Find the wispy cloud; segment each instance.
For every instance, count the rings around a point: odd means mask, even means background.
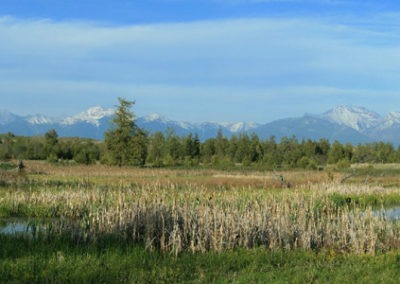
[[[363,95],[367,93],[386,94],[389,100],[400,102],[394,91],[400,87],[400,36],[395,29],[384,30],[378,23],[398,25],[398,21],[388,15],[382,15],[366,25],[355,19],[319,19],[303,18],[237,19],[141,25],[110,26],[84,22],[27,21],[6,17],[0,19],[0,94],[5,97],[2,103],[12,105],[12,98],[31,97],[34,106],[37,98],[37,108],[46,101],[63,101],[63,108],[69,105],[76,108],[76,99],[91,105],[100,98],[108,105],[119,95],[139,100],[145,110],[150,109],[169,115],[188,117],[200,121],[201,117],[224,120],[221,116],[239,117],[235,113],[244,105],[259,110],[254,112],[241,114],[243,120],[260,120],[262,115],[267,120],[272,119],[273,112],[267,110],[291,101],[304,102],[301,111],[313,111],[306,104],[309,99],[343,103],[345,94],[354,100],[372,102],[371,96]],[[206,106],[209,113],[203,114]],[[267,117],[266,112],[270,112],[272,117]],[[219,109],[227,109],[224,114]]]

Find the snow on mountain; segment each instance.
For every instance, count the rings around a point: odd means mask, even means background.
[[[30,124],[35,125],[52,124],[57,122],[57,120],[53,118],[48,117],[43,115],[32,115],[34,116],[30,116],[26,117],[26,119]]]
[[[148,115],[143,117],[143,120],[146,122],[152,122],[156,121],[165,122],[165,123],[170,121],[163,116],[155,113],[152,114]]]
[[[171,120],[166,118],[165,116],[155,113],[148,115],[137,119],[138,123],[147,124],[152,124],[167,125],[173,127],[171,128],[178,127],[179,127],[186,130],[190,130],[194,128],[195,128],[193,124],[188,122],[176,121]]]
[[[400,124],[400,112],[390,112],[385,118],[382,124],[382,125],[378,128],[383,129],[389,128],[396,124]]]
[[[202,141],[215,137],[220,129],[226,137],[240,133],[256,133],[261,139],[267,139],[273,135],[278,138],[295,136],[300,139],[315,139],[326,138],[332,141],[337,140],[343,142],[360,143],[374,141],[388,141],[397,145],[400,140],[400,112],[391,112],[384,118],[378,114],[361,107],[347,106],[338,106],[322,114],[316,115],[305,115],[304,117],[283,119],[264,124],[238,122],[234,123],[208,122],[199,123],[171,120],[159,114],[152,114],[136,118],[136,123],[150,133],[161,132],[167,133],[168,129],[173,129],[176,135],[181,136],[192,134],[197,134]],[[54,118],[45,116],[41,114],[29,116],[19,116],[4,110],[0,110],[0,133],[12,132],[18,135],[42,135],[51,128],[55,128],[61,137],[80,137],[91,138],[100,140],[104,138],[104,133],[110,126],[110,121],[115,113],[115,109],[105,109],[98,106],[90,108],[76,115],[62,118]]]
[[[233,133],[236,133],[249,131],[258,127],[261,124],[254,123],[252,122],[248,123],[242,122],[237,123],[230,124],[226,127]]]
[[[224,127],[228,127],[225,125],[230,125],[228,124],[221,123],[215,122],[205,122],[201,123],[196,123],[192,125],[196,128],[209,128],[218,129]]]
[[[382,117],[378,114],[372,111],[366,109],[362,107],[348,106],[338,106],[321,115],[321,118],[326,119],[331,122],[346,126],[356,130],[362,132],[370,128],[375,127],[382,122]]]
[[[249,131],[256,128],[257,127],[261,125],[256,123],[250,122],[251,123],[243,122],[232,123],[224,122],[207,122],[205,123],[197,124],[196,127],[198,128],[202,128],[206,127],[210,128],[214,128],[218,130],[219,128],[224,129],[224,128],[228,130],[232,133],[237,133]]]
[[[173,122],[177,125],[182,128],[187,130],[191,130],[196,128],[196,126],[191,123],[182,121],[180,122]]]
[[[95,126],[100,126],[100,120],[105,117],[111,116],[115,113],[115,109],[105,109],[99,106],[94,107],[90,108],[89,109],[74,116],[68,117],[64,119],[61,123],[61,124],[66,125],[71,125],[75,124],[79,122],[85,122],[91,124]]]

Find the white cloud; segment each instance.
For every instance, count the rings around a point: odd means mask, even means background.
[[[172,113],[199,108],[203,103],[211,110],[223,107],[236,111],[250,98],[257,104],[287,102],[302,96],[310,98],[318,94],[325,97],[332,97],[332,102],[344,94],[357,90],[357,96],[371,101],[371,96],[363,96],[362,92],[375,94],[384,93],[391,96],[394,89],[400,88],[400,48],[399,35],[395,29],[383,29],[379,24],[398,25],[394,16],[386,15],[375,18],[368,26],[355,19],[329,19],[323,20],[304,18],[256,19],[239,19],[127,26],[107,26],[94,23],[39,21],[26,21],[10,18],[0,18],[0,37],[3,42],[0,46],[0,94],[15,94],[15,98],[29,95],[67,101],[66,97],[79,97],[91,103],[100,96],[114,99],[118,96],[134,96],[143,102],[145,109],[153,107],[168,115],[162,109],[166,104]],[[207,105],[207,100],[215,101],[215,107]],[[12,97],[6,97],[4,101],[11,101]],[[214,115],[221,114],[216,110]]]

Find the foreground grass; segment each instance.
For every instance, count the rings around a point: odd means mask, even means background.
[[[79,283],[215,283],[346,283],[354,282],[359,283],[398,283],[400,279],[400,256],[393,252],[375,256],[339,255],[328,252],[319,253],[300,251],[269,251],[263,248],[230,251],[220,254],[211,252],[202,254],[185,253],[175,257],[170,254],[163,254],[149,251],[142,247],[130,245],[109,240],[100,241],[94,244],[75,244],[59,238],[51,240],[36,240],[6,236],[0,236],[0,282],[9,283],[64,283],[68,282]]]
[[[28,237],[0,235],[0,283],[257,283],[349,283],[400,283],[400,225],[374,215],[372,209],[400,205],[400,188],[391,181],[399,177],[375,175],[353,177],[341,182],[346,174],[317,172],[280,172],[291,184],[290,188],[282,186],[276,173],[246,172],[218,172],[214,171],[118,168],[99,166],[83,167],[79,166],[63,167],[40,163],[29,162],[23,176],[8,170],[0,173],[0,218],[45,218],[60,222],[61,228],[50,222],[44,234],[34,234]]]

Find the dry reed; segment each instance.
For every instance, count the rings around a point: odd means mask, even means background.
[[[39,190],[9,190],[0,196],[0,203],[16,212],[22,207],[29,207],[33,210],[45,210],[48,214],[79,222],[81,238],[92,241],[107,235],[112,235],[129,242],[143,244],[148,248],[172,253],[176,255],[183,251],[200,252],[212,251],[221,252],[238,248],[264,247],[271,250],[281,249],[290,250],[300,249],[311,250],[332,249],[340,253],[345,252],[374,254],[379,251],[383,251],[400,248],[400,230],[397,224],[373,213],[371,208],[363,209],[355,207],[339,207],[327,198],[327,193],[354,193],[384,191],[380,188],[364,186],[327,184],[309,185],[302,189],[274,193],[250,187],[227,186],[213,187],[189,183],[183,184],[149,181],[145,184],[133,184],[121,180],[118,184],[100,185],[85,181],[57,186],[43,182]],[[71,237],[77,238],[75,230]]]

